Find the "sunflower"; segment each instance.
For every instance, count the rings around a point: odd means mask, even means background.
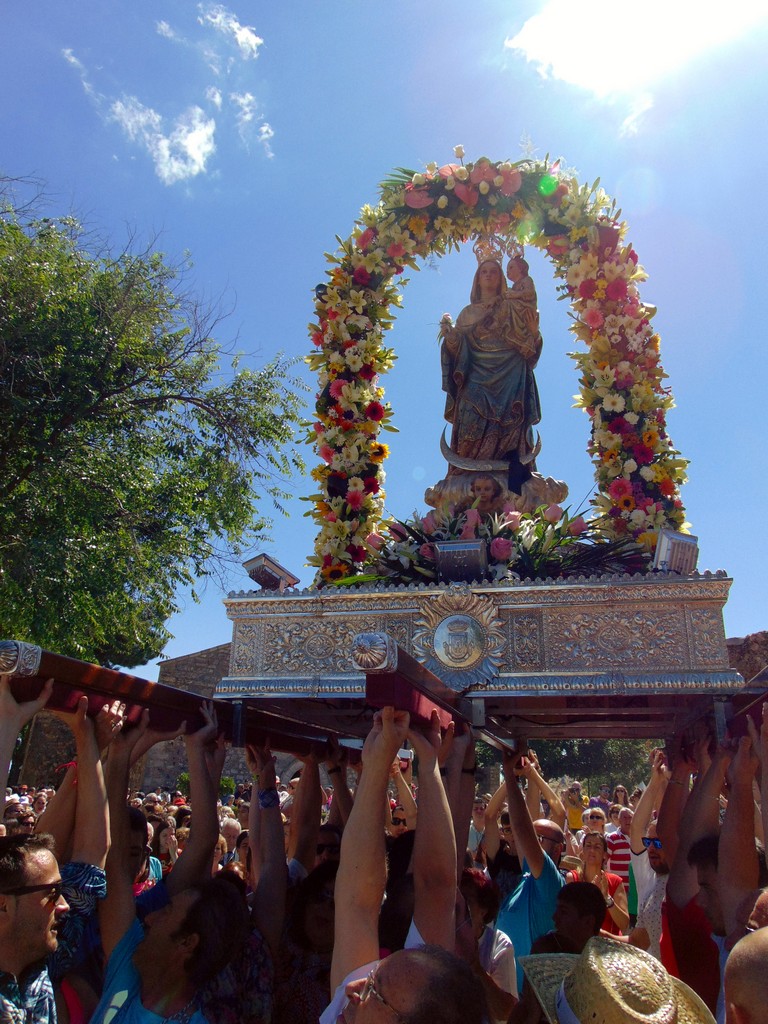
[[[632,511],[635,507],[635,501],[631,494],[623,494],[616,502],[617,507],[623,511]]]
[[[376,442],[371,445],[369,452],[369,458],[372,463],[379,464],[383,462],[389,455],[389,448],[387,444]]]
[[[326,582],[334,582],[342,579],[349,574],[349,566],[343,563],[334,562],[329,565],[322,567],[321,571],[321,575]]]

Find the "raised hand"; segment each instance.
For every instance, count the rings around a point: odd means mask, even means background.
[[[48,679],[37,699],[22,703],[16,701],[11,691],[11,675],[0,675],[0,723],[7,724],[9,729],[15,729],[16,735],[31,720],[34,715],[44,707],[51,695],[54,679]]]

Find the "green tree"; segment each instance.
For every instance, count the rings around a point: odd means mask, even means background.
[[[65,655],[131,667],[159,654],[169,636],[163,624],[176,608],[178,589],[221,569],[224,562],[259,540],[269,522],[259,512],[257,493],[280,506],[285,478],[302,465],[293,447],[293,428],[300,416],[302,385],[289,377],[289,362],[279,356],[257,371],[220,366],[224,351],[210,336],[219,318],[202,310],[185,288],[183,273],[154,251],[112,253],[96,249],[74,220],[22,222],[15,213],[0,217],[0,622],[4,636],[29,640]]]
[[[605,782],[612,786],[622,784],[631,789],[640,783],[647,783],[650,772],[649,753],[654,747],[663,746],[663,740],[614,739],[539,740],[531,742],[547,779],[558,779],[564,776],[581,780],[591,795],[596,795],[599,786]]]

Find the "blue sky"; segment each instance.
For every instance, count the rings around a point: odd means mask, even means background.
[[[683,498],[701,549],[699,569],[725,569],[735,579],[725,614],[727,636],[740,636],[768,627],[764,591],[768,489],[763,448],[766,222],[763,183],[766,153],[768,11],[764,2],[649,1],[634,5],[607,0],[484,0],[480,4],[357,0],[203,3],[192,0],[7,0],[3,6],[4,56],[0,69],[0,170],[10,176],[36,176],[46,181],[50,215],[72,212],[119,248],[133,234],[175,257],[189,250],[195,266],[190,282],[200,295],[232,311],[217,335],[257,366],[279,350],[296,357],[308,352],[313,287],[324,277],[324,253],[349,234],[362,204],[375,201],[377,184],[394,167],[449,161],[455,144],[464,144],[468,159],[562,156],[584,182],[597,179],[620,203],[633,245],[650,276],[640,293],[657,307],[663,362],[678,404],[669,419],[671,437],[691,464]],[[424,507],[423,490],[445,475],[439,451],[443,402],[436,335],[441,312],[457,313],[468,300],[474,257],[467,250],[413,274],[390,340],[400,357],[385,386],[396,413],[387,472],[387,508],[399,517]],[[545,350],[536,372],[543,406],[541,471],[568,481],[572,508],[585,504],[593,490],[586,415],[571,407],[576,386],[566,304],[557,302],[550,267],[536,252],[530,261],[539,296]],[[165,652],[172,657],[228,640],[231,632],[216,584],[208,583],[199,606],[184,596],[184,611],[168,624],[175,637]],[[308,583],[314,529],[299,498],[313,490],[309,478],[293,480],[290,519],[275,518],[269,552]],[[245,573],[233,573],[230,589],[249,587]]]

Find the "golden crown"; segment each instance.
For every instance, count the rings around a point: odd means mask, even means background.
[[[472,246],[479,265],[490,260],[502,264],[504,258],[522,257],[524,253],[524,247],[513,237],[503,237],[493,234],[480,234]]]

